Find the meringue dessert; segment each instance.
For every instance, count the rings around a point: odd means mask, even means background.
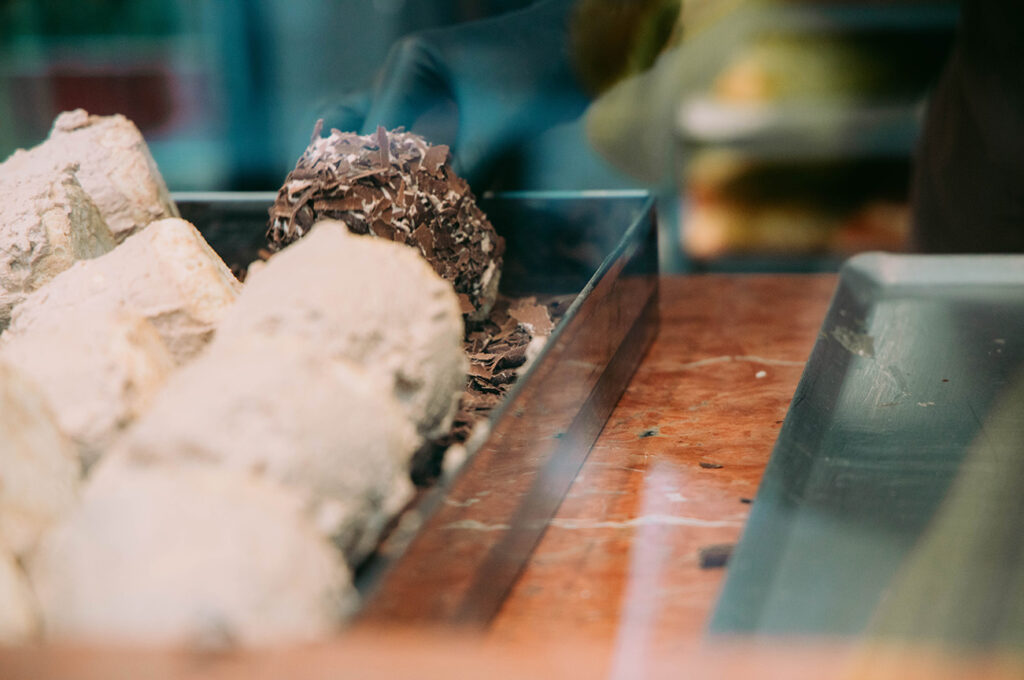
[[[210,339],[217,324],[236,297],[241,286],[223,262],[191,224],[177,217],[154,222],[102,257],[78,262],[28,298],[13,311],[11,324],[0,340],[32,333],[35,327],[51,328],[59,326],[70,313],[87,309],[98,318],[106,318],[112,310],[125,310],[151,321],[177,363],[183,363],[197,354]]]
[[[48,163],[42,165],[33,157],[26,159],[20,172],[14,172],[10,163],[0,164],[0,192],[5,198],[0,207],[0,332],[8,325],[12,309],[34,291],[71,266],[75,261],[99,256],[113,249],[115,238],[94,204],[78,182],[74,164],[52,171]]]
[[[122,115],[103,116],[91,115],[80,108],[56,116],[49,138],[32,149],[15,151],[0,167],[0,175],[23,173],[30,167],[48,166],[55,171],[73,165],[77,180],[119,242],[156,220],[180,216],[140,132],[134,124]]]

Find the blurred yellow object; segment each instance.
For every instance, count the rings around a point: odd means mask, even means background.
[[[758,37],[749,45],[739,51],[713,82],[712,91],[716,98],[735,103],[774,103],[795,99],[820,100],[854,100],[872,96],[884,88],[885,63],[880,63],[864,45],[832,36],[770,33]]]
[[[903,249],[908,229],[908,211],[906,203],[891,196],[871,197],[871,186],[863,190],[847,185],[849,176],[864,172],[831,162],[786,164],[759,161],[731,151],[716,150],[696,153],[689,166],[685,186],[686,202],[681,233],[681,245],[692,258],[707,259],[728,255],[768,254],[772,255],[847,254],[869,249],[898,250]],[[809,174],[817,176],[814,185],[804,181]]]
[[[850,216],[839,217],[805,206],[787,205],[752,208],[727,203],[691,206],[682,229],[682,246],[689,255],[697,259],[708,259],[728,255],[764,254],[768,255],[851,254],[868,250],[901,251],[905,246],[909,222],[909,213],[907,204],[880,201],[867,204]]]
[[[592,93],[603,92],[622,78],[637,74],[649,68],[677,32],[677,22],[680,11],[681,0],[581,0],[575,5],[570,28],[571,47],[577,72],[585,89]]]

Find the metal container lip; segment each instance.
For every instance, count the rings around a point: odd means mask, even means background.
[[[492,411],[489,421],[492,425],[504,416],[508,408],[526,384],[537,367],[543,363],[564,332],[571,324],[589,295],[609,271],[640,238],[640,232],[647,227],[647,217],[654,209],[656,200],[651,192],[643,190],[560,191],[521,191],[494,193],[487,196],[488,200],[512,199],[517,201],[528,200],[618,199],[636,199],[644,201],[638,204],[637,212],[630,224],[623,232],[618,243],[604,259],[578,294],[530,366],[508,393],[502,403]],[[467,450],[470,458],[476,450]]]

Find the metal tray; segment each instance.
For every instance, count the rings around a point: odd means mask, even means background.
[[[454,475],[444,479],[421,497],[356,581],[366,600],[359,621],[366,623],[395,622],[485,626],[496,613],[571,483],[658,328],[657,234],[653,199],[644,191],[597,191],[593,192],[516,192],[488,196],[479,202],[507,243],[501,291],[508,295],[569,294],[578,296],[535,361],[491,418],[489,436]],[[227,262],[247,263],[263,243],[264,224],[273,193],[253,194],[175,194],[182,216],[192,221]]]
[[[848,261],[788,412],[710,624],[711,633],[827,635],[885,635],[984,645],[1006,636],[1009,625],[1022,625],[1016,644],[1024,643],[1024,450],[1024,408],[1022,386],[1024,359],[1024,256],[905,256],[866,254]]]

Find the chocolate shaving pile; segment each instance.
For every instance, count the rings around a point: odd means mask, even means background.
[[[502,403],[527,360],[527,348],[534,338],[548,336],[576,296],[552,296],[539,302],[536,297],[518,298],[498,297],[488,319],[467,326],[464,344],[470,367],[465,390],[450,433],[445,438],[432,442],[418,454],[413,464],[413,480],[420,485],[430,484],[439,474],[444,451],[453,444],[465,442],[477,424],[487,419],[492,409]]]
[[[505,243],[479,208],[468,184],[451,170],[447,145],[430,146],[422,137],[399,129],[389,132],[380,126],[375,134],[363,136],[332,130],[329,137],[321,137],[322,121],[318,121],[311,142],[285,181],[269,211],[268,244],[275,251],[302,237],[319,218],[331,218],[343,221],[353,233],[373,235],[417,247],[438,274],[453,284],[464,313],[472,320],[484,320],[496,296]]]

